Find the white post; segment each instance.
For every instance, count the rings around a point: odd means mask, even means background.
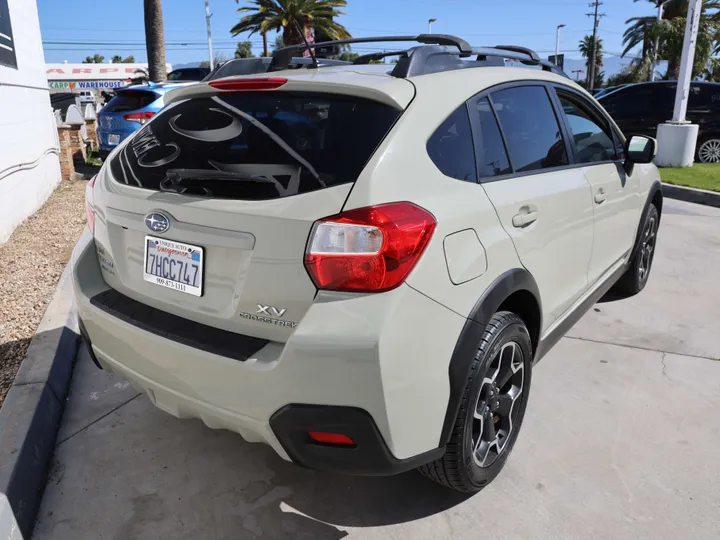
[[[438,19],[432,18],[428,20],[428,34],[431,34],[432,32],[432,23],[436,21]]]
[[[211,71],[214,69],[214,58],[212,45],[211,30],[211,24],[210,19],[211,17],[209,5],[209,0],[205,0],[206,21],[207,27],[207,35],[209,55],[209,67]]]
[[[564,25],[566,24],[558,24],[556,30],[556,38],[555,59],[555,65],[559,67],[559,60],[560,40],[560,29],[566,26]]]
[[[673,123],[684,123],[687,107],[687,102],[689,94],[697,36],[699,25],[699,21],[702,9],[702,0],[691,0],[688,7],[688,14],[686,24],[679,76],[675,99],[673,119]]]
[[[684,38],[680,69],[675,98],[674,111],[672,120],[658,126],[658,140],[656,162],[658,166],[677,167],[692,166],[694,158],[698,132],[698,126],[686,121],[686,113],[689,94],[700,15],[702,10],[702,0],[690,0]]]

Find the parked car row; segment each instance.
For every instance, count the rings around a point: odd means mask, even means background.
[[[673,113],[675,96],[677,85],[676,81],[659,81],[628,85],[601,93],[596,94],[596,98],[599,102],[612,117],[627,137],[638,135],[656,137],[657,126],[671,119]],[[696,160],[705,163],[720,163],[720,83],[691,82],[686,119],[700,127],[696,148]]]

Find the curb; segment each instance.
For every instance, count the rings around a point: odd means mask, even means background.
[[[720,192],[710,191],[670,184],[662,182],[662,193],[664,197],[709,206],[720,208]]]
[[[20,530],[25,538],[29,538],[40,503],[48,469],[53,453],[79,342],[72,287],[72,277],[69,263],[60,279],[54,295],[38,327],[10,390],[0,410],[0,492],[6,494],[12,508]]]

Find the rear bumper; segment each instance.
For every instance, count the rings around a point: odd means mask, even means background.
[[[449,397],[448,362],[465,319],[406,286],[384,294],[317,298],[286,343],[269,342],[243,362],[160,336],[98,307],[91,300],[110,288],[103,281],[92,239],[85,237],[78,245],[73,256],[73,276],[83,335],[100,366],[125,376],[159,408],[175,416],[201,418],[209,427],[233,430],[251,442],[266,442],[283,458],[308,467],[359,474],[395,474],[442,456],[443,448],[437,448]],[[358,445],[354,448],[320,446],[308,440],[307,431],[333,431],[349,435]]]

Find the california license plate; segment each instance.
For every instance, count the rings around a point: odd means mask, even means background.
[[[145,236],[144,280],[168,288],[196,296],[202,296],[203,286],[203,275],[204,255],[202,247],[150,236]]]
[[[118,134],[109,134],[108,137],[108,144],[114,146],[119,144],[120,142],[120,135]]]

